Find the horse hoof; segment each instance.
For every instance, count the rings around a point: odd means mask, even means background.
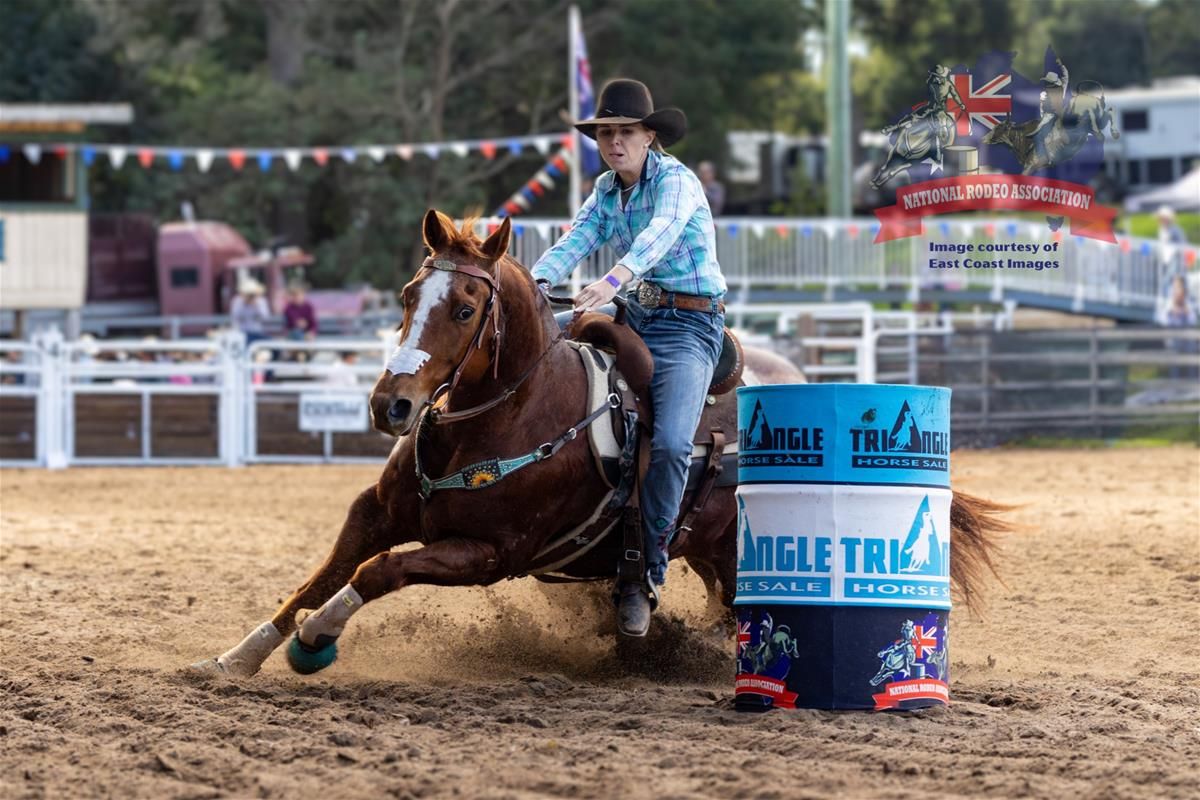
[[[292,669],[299,674],[308,675],[324,669],[332,664],[337,658],[337,646],[335,638],[323,636],[319,638],[319,644],[315,647],[304,644],[296,633],[292,636],[288,643],[286,654],[287,660]],[[320,642],[321,638],[329,641]]]
[[[197,674],[224,674],[225,671],[216,658],[209,658],[191,664],[185,669],[189,672]]]

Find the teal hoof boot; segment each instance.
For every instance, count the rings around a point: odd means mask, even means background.
[[[320,636],[316,646],[308,646],[300,640],[297,632],[290,638],[286,651],[287,661],[293,670],[300,674],[307,675],[315,673],[328,667],[336,660],[338,654],[336,638],[325,636]]]

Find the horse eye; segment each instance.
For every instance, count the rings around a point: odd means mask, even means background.
[[[474,308],[467,305],[463,305],[455,312],[455,318],[460,321],[468,320],[474,313]]]

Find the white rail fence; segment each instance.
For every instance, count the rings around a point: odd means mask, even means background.
[[[40,333],[30,343],[0,340],[0,466],[143,465],[162,464],[235,466],[248,463],[277,461],[290,463],[376,461],[389,453],[393,441],[371,430],[365,404],[394,336],[371,340],[261,341],[247,347],[243,335],[229,332],[211,340],[150,341],[137,339],[66,342],[57,330]],[[337,407],[354,409],[351,418],[319,419],[320,413]]]
[[[151,341],[143,340],[67,341],[55,330],[27,342],[0,340],[0,466],[207,464],[378,462],[387,456],[395,441],[370,429],[366,400],[394,342],[394,335],[372,339],[299,341],[263,340],[247,346],[241,334],[227,333],[213,340]],[[863,303],[730,307],[730,312],[765,317],[774,326],[771,333],[743,333],[743,342],[773,348],[800,365],[810,381],[921,383],[953,387],[955,426],[997,434],[1045,426],[1089,426],[1099,431],[1129,422],[1171,418],[1196,423],[1200,408],[1200,329],[1122,328],[1069,331],[1012,331],[1010,315],[942,314],[882,311]]]

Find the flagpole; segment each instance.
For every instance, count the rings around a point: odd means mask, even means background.
[[[577,43],[581,34],[581,25],[579,9],[576,5],[571,5],[568,10],[568,63],[569,115],[572,121],[579,119],[579,95],[577,74],[578,60]],[[572,126],[570,130],[572,158],[568,161],[569,177],[568,211],[572,220],[582,204],[581,191],[581,165],[579,132]]]

